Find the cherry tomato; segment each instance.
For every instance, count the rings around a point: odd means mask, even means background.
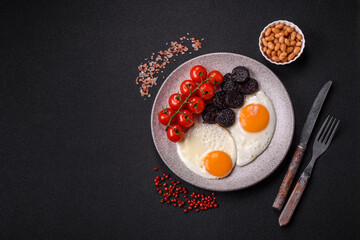
[[[184,95],[177,93],[175,93],[171,95],[168,102],[170,107],[176,111],[177,110],[180,108],[181,104],[185,101],[186,97]]]
[[[180,88],[181,93],[187,97],[188,96],[195,90],[197,86],[195,82],[191,80],[186,80],[181,83]],[[192,96],[196,95],[196,94],[195,92]]]
[[[212,99],[215,93],[214,86],[211,84],[207,82],[201,85],[198,90],[198,95],[205,100],[209,100]]]
[[[173,142],[177,142],[182,140],[184,136],[184,132],[182,127],[180,125],[176,124],[172,124],[167,130],[167,136],[169,140]]]
[[[209,73],[207,77],[211,79],[208,82],[215,86],[221,85],[221,84],[223,81],[223,75],[218,71],[214,70]]]
[[[161,110],[158,116],[159,122],[164,125],[167,125],[169,123],[170,119],[175,113],[175,111],[171,108],[167,108],[162,110]],[[173,118],[171,123],[174,123],[176,117]]]
[[[202,113],[205,107],[205,104],[203,99],[197,96],[193,96],[195,97],[191,97],[188,99],[187,108],[191,111],[196,114]]]
[[[204,67],[200,65],[197,65],[193,67],[190,72],[190,76],[192,80],[198,83],[200,83],[205,80],[207,76],[207,72],[205,68],[206,67]]]
[[[185,109],[177,114],[178,120],[179,125],[183,127],[187,128],[191,127],[194,123],[194,116],[192,112],[188,110]]]

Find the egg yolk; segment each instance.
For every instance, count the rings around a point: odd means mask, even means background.
[[[231,158],[227,153],[220,151],[213,151],[209,153],[208,153],[204,159],[204,165],[206,170],[212,175],[218,177],[223,177],[227,175],[231,172],[233,166]]]
[[[240,123],[243,129],[248,132],[259,132],[265,129],[267,126],[269,122],[269,113],[268,111],[263,105],[259,104],[250,104],[243,107],[243,108],[240,113],[239,120]]]

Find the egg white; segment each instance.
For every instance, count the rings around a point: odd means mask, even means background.
[[[203,163],[203,160],[208,153],[214,151],[222,151],[226,153],[231,157],[232,161],[232,166],[234,167],[236,162],[237,154],[235,141],[228,131],[224,128],[216,124],[207,124],[200,122],[196,122],[192,128],[188,131],[183,141],[177,143],[177,148],[178,154],[186,166],[195,173],[203,177],[211,179],[216,179],[220,177],[214,176],[207,172]]]
[[[242,107],[237,109],[233,109],[235,112],[235,123],[230,127],[228,129],[234,139],[236,143],[237,151],[237,159],[236,164],[239,166],[244,166],[248,164],[258,157],[267,148],[270,143],[272,138],[275,131],[276,123],[276,116],[274,108],[271,101],[263,91],[258,91],[251,95],[246,96]],[[268,110],[269,114],[269,122],[266,128],[259,132],[254,133],[245,131],[241,126],[239,120],[239,116],[242,109],[247,105],[252,103],[255,104],[260,104],[264,106]]]

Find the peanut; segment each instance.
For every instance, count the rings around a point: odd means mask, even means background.
[[[264,39],[266,38],[262,38],[262,43],[266,48],[268,45],[268,44],[266,40]]]
[[[285,58],[287,56],[287,52],[282,52],[280,56],[280,57]],[[281,60],[282,60],[282,59],[281,58]]]
[[[298,40],[302,40],[302,35],[298,33],[296,36],[296,37]]]
[[[272,51],[271,54],[271,56],[276,56],[278,54],[274,51]]]
[[[284,24],[282,23],[278,24],[275,26],[275,28],[280,29],[282,29],[284,26]]]
[[[272,28],[272,32],[275,34],[279,33],[280,31],[280,30],[276,28]]]
[[[290,33],[292,33],[294,30],[294,28],[288,26],[286,30],[287,31]]]
[[[291,41],[291,44],[289,45],[294,46],[296,45],[296,41]]]
[[[288,46],[290,46],[291,43],[289,39],[286,38],[285,40],[285,44]]]
[[[267,28],[265,32],[265,35],[266,37],[270,35],[272,30],[270,29],[272,28]]]
[[[275,33],[275,38],[279,38],[285,35],[283,34],[285,33],[281,32],[276,34]]]
[[[294,50],[293,54],[294,53],[296,55],[300,52],[301,48],[299,47],[295,47]]]
[[[288,46],[287,51],[288,54],[292,52],[294,49],[293,47],[289,47]]]
[[[292,52],[288,57],[289,61],[293,60],[295,56],[294,52],[293,54]]]
[[[280,48],[282,52],[286,51],[286,47],[287,47],[285,43],[282,43],[280,47]]]
[[[269,49],[270,48],[272,51],[274,48],[275,47],[273,42],[268,42],[267,44]]]
[[[291,40],[295,40],[296,36],[296,32],[292,32],[291,35]]]
[[[274,39],[274,37],[273,36],[269,36],[264,39],[267,41],[273,41]]]
[[[277,56],[273,56],[272,59],[273,61],[278,62],[280,61],[279,57]]]
[[[300,47],[301,45],[302,47],[302,42],[300,41],[299,40],[296,44],[296,46]]]
[[[271,49],[267,49],[266,54],[270,56],[272,51]]]
[[[279,38],[279,41],[280,43],[284,43],[284,37],[283,36]]]
[[[276,43],[274,50],[277,51],[280,49],[280,43]]]

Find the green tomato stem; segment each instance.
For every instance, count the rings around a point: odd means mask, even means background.
[[[201,85],[211,79],[211,78],[212,77],[208,78],[201,82],[189,95],[181,105],[177,111],[175,113],[170,119],[168,124],[167,125],[165,129],[166,132],[167,130],[170,126],[173,119],[180,111],[184,105],[184,104],[188,103],[188,99],[192,96],[192,94],[198,90]],[[202,71],[201,74],[202,76]]]

